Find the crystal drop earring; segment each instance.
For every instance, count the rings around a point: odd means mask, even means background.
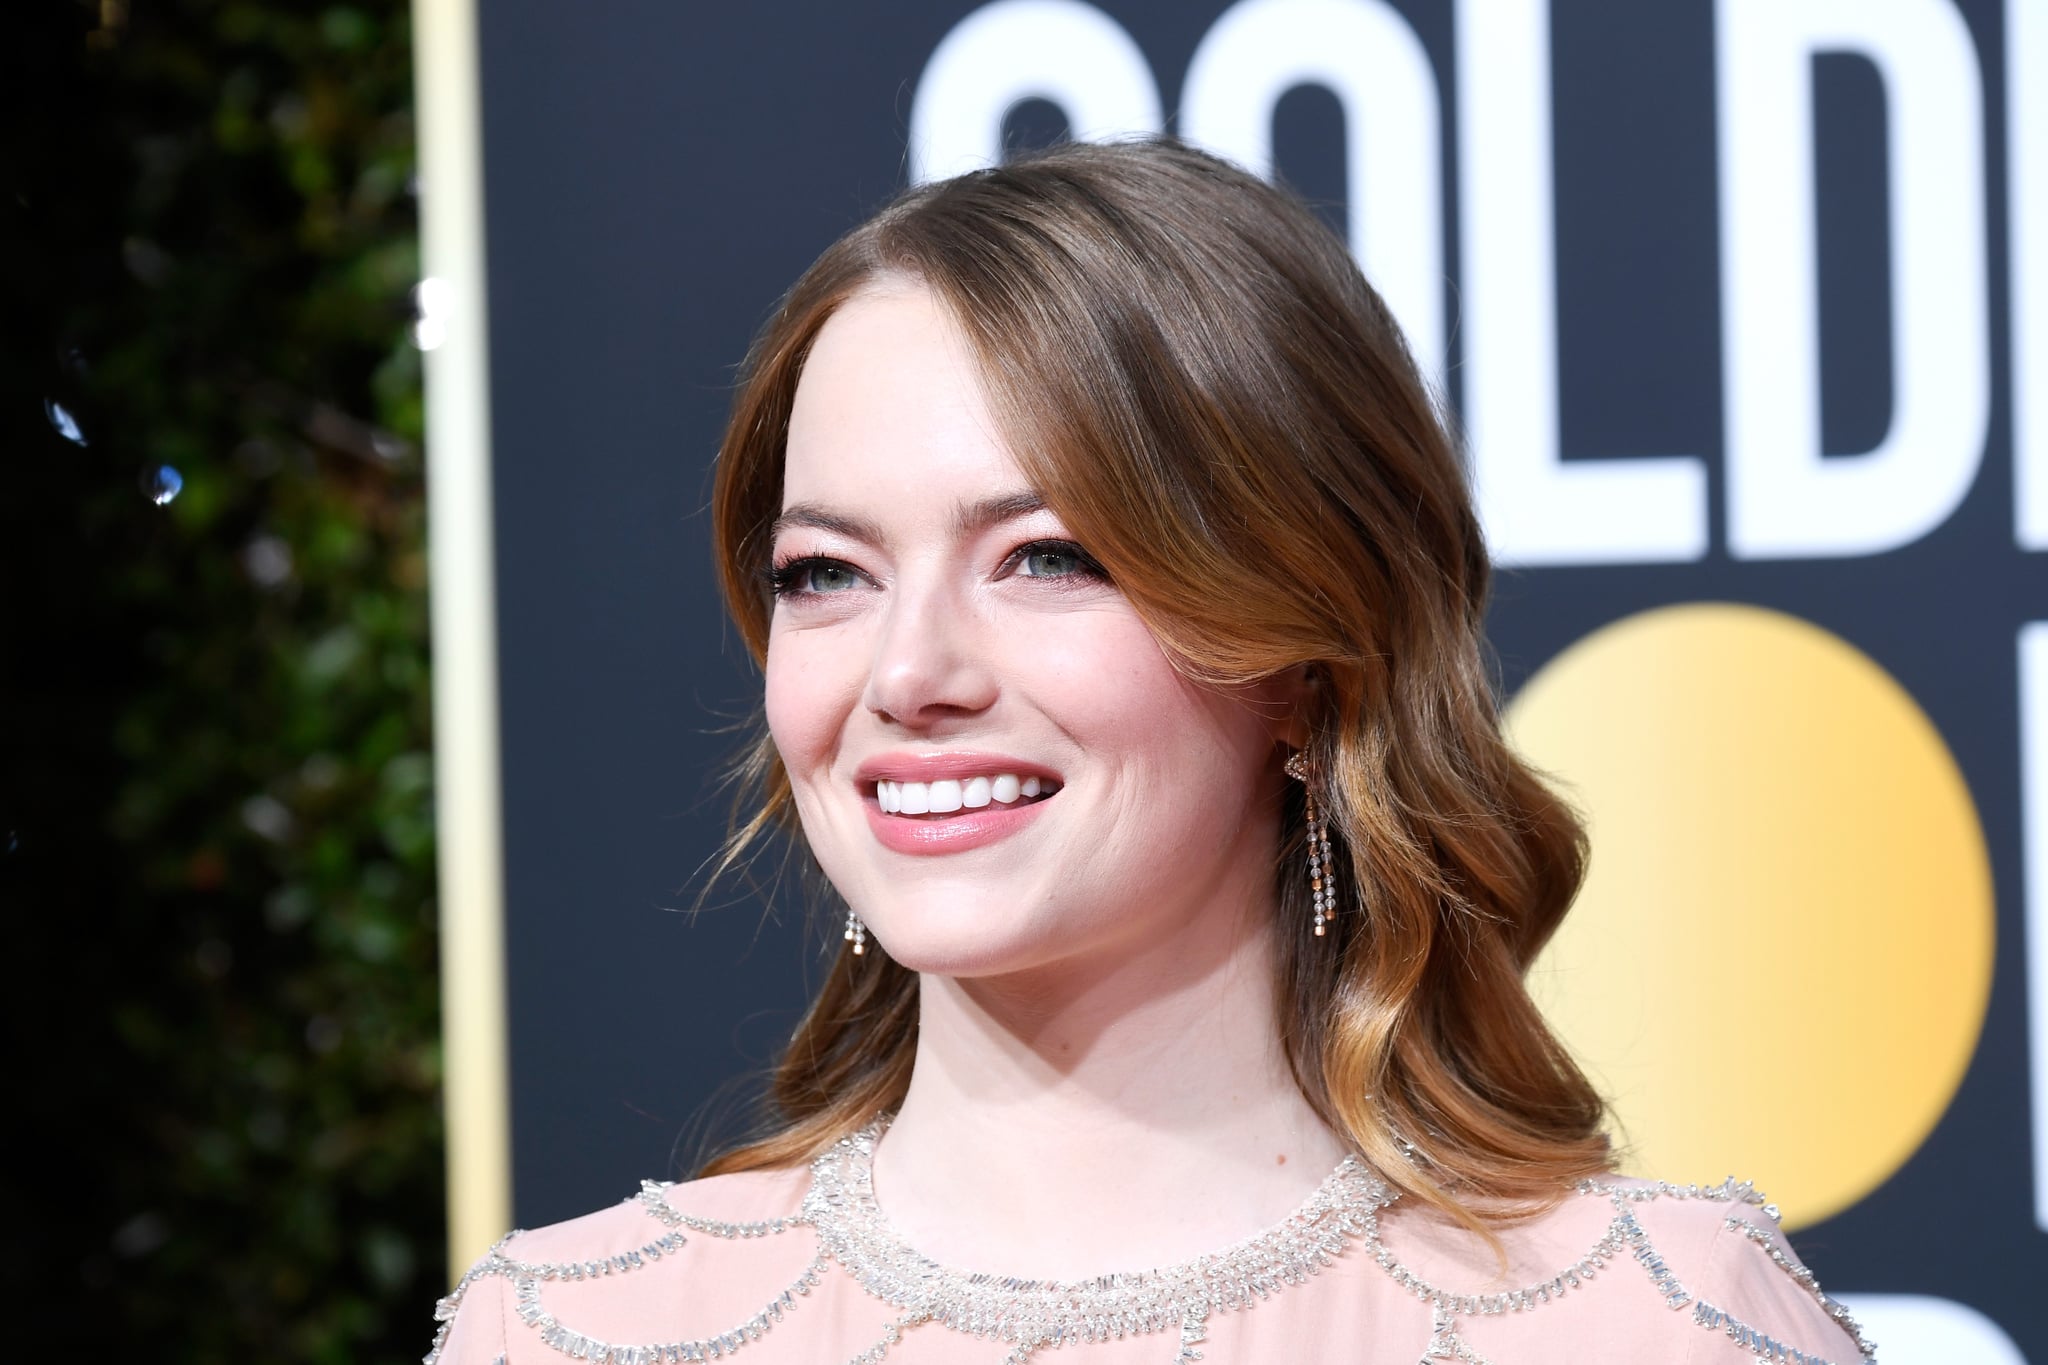
[[[1336,908],[1334,873],[1325,815],[1316,801],[1312,771],[1303,752],[1297,751],[1286,760],[1284,771],[1304,784],[1305,840],[1314,914],[1313,927],[1316,936],[1326,936],[1326,925],[1334,920]]]
[[[855,911],[849,908],[846,926],[843,935],[844,940],[852,945],[851,951],[855,955],[863,955],[865,951],[866,935],[865,927]]]

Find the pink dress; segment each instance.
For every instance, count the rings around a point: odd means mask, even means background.
[[[1545,1215],[1504,1231],[1508,1272],[1481,1240],[1392,1192],[1358,1160],[1347,1160],[1293,1216],[1257,1238],[1177,1267],[1055,1286],[935,1266],[898,1240],[872,1198],[873,1128],[823,1154],[810,1168],[735,1174],[676,1185],[650,1185],[618,1207],[505,1239],[438,1306],[442,1324],[427,1365],[540,1365],[574,1359],[630,1365],[740,1357],[748,1365],[1046,1365],[1055,1346],[1077,1365],[1274,1365],[1341,1360],[1349,1365],[1577,1365],[1604,1360],[1701,1365],[1850,1365],[1875,1358],[1848,1314],[1819,1290],[1776,1226],[1775,1211],[1745,1184],[1681,1188],[1625,1178],[1587,1184]]]

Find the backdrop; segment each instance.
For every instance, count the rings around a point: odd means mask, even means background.
[[[1515,740],[1587,809],[1595,845],[1592,883],[1535,981],[1566,1036],[1613,1095],[1636,1170],[1685,1181],[1749,1175],[1782,1204],[1822,1282],[1863,1307],[1888,1362],[2048,1358],[2048,550],[2048,419],[2025,400],[2048,393],[2048,4],[2027,0],[1293,0],[714,5],[483,0],[478,18],[501,735],[513,1212],[523,1227],[587,1211],[692,1161],[786,1032],[833,939],[803,932],[799,906],[735,889],[688,915],[728,812],[710,781],[759,685],[719,613],[702,507],[736,362],[775,299],[825,245],[904,185],[1059,137],[1167,127],[1285,180],[1317,201],[1391,303],[1468,434],[1475,487],[1503,575],[1492,622]]]

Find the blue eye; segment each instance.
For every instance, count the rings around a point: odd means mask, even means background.
[[[852,571],[843,566],[827,562],[813,562],[802,571],[805,590],[819,592],[832,592],[845,590],[855,585],[856,578]]]
[[[1102,569],[1078,547],[1069,542],[1046,541],[1033,543],[1020,547],[1013,555],[1019,576],[1036,578],[1059,579],[1090,576],[1104,577]]]
[[[808,557],[789,561],[771,568],[766,575],[772,593],[778,597],[824,595],[847,591],[859,585],[862,580],[858,572],[844,562],[820,557]]]

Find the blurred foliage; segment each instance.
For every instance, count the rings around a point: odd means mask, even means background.
[[[0,281],[19,354],[5,369],[4,636],[0,636],[0,901],[26,971],[8,1003],[23,1106],[13,1135],[24,1211],[5,1253],[9,1285],[28,1288],[31,1339],[187,1362],[415,1360],[428,1342],[444,1263],[419,357],[410,340],[410,287],[417,277],[408,8],[398,0],[331,5],[189,0],[21,0],[0,23],[6,118]]]

